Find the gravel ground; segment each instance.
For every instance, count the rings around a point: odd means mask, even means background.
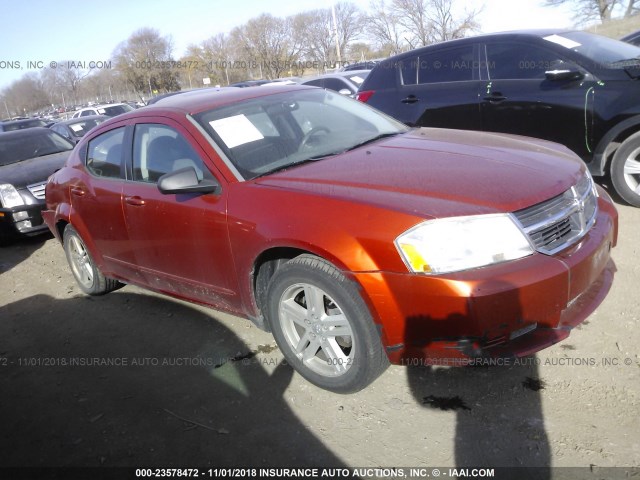
[[[303,380],[286,365],[271,336],[257,329],[250,322],[129,286],[103,297],[86,298],[75,284],[59,243],[49,236],[21,241],[0,251],[0,466],[265,466],[406,467],[517,466],[590,467],[595,476],[601,467],[640,466],[640,360],[638,354],[640,309],[638,305],[640,210],[620,205],[620,239],[613,255],[618,270],[611,292],[599,309],[565,341],[517,365],[485,368],[423,368],[391,367],[373,385],[356,395],[340,396],[321,390]],[[559,473],[537,470],[519,478],[558,478]]]

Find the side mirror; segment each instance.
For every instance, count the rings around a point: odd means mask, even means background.
[[[352,95],[352,93],[349,89],[345,88],[338,91],[338,93],[342,95],[348,96]]]
[[[203,194],[210,193],[215,193],[220,189],[220,185],[216,181],[208,180],[203,180],[199,181],[196,171],[192,166],[189,166],[163,175],[159,178],[157,186],[160,192],[165,194],[199,193]]]
[[[581,69],[577,65],[570,63],[564,62],[560,62],[551,70],[545,71],[545,76],[547,80],[552,81],[558,81],[579,80],[583,79],[585,75]]]

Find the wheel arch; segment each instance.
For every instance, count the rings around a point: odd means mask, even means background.
[[[104,273],[104,263],[103,258],[96,246],[84,223],[80,221],[78,216],[75,216],[76,221],[71,221],[71,218],[67,219],[59,219],[56,223],[56,228],[58,228],[61,236],[62,242],[64,242],[64,230],[69,224],[73,227],[84,243],[94,261],[99,269]]]
[[[309,246],[286,244],[271,246],[263,251],[255,258],[250,276],[252,301],[261,325],[267,332],[271,330],[265,310],[269,282],[277,270],[288,261],[303,254],[314,255],[332,264],[348,278],[355,282],[358,288],[362,289],[361,285],[349,274],[350,270],[345,263],[335,256],[324,250]],[[372,313],[369,299],[363,294],[362,299]]]
[[[590,172],[595,176],[602,176],[606,175],[611,163],[614,154],[620,143],[630,136],[640,131],[640,114],[631,117],[619,123],[613,127],[603,136],[594,150],[593,159],[588,165]]]
[[[57,239],[62,243],[63,243],[64,239],[64,231],[66,227],[70,222],[66,219],[58,219],[55,225],[56,232],[55,233]]]

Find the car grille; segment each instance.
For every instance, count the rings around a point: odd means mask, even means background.
[[[45,192],[46,182],[41,182],[43,183],[32,184],[27,186],[27,188],[33,196],[37,199],[44,200],[45,198]]]
[[[575,243],[585,235],[595,221],[597,210],[597,194],[592,180],[589,175],[584,175],[577,184],[560,195],[539,204],[515,212],[514,215],[528,236],[538,252],[549,255],[553,254]]]

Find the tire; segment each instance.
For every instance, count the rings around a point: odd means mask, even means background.
[[[267,301],[267,317],[275,339],[288,363],[294,367],[304,378],[321,388],[338,393],[351,393],[361,390],[371,383],[388,367],[389,363],[370,313],[354,283],[346,278],[336,267],[321,258],[305,254],[292,259],[276,271],[269,283]],[[312,298],[311,308],[307,308],[308,298]]]
[[[86,294],[95,296],[105,294],[123,286],[116,280],[105,277],[99,270],[80,236],[71,225],[66,225],[63,236],[63,245],[67,260],[74,276],[81,290]]]
[[[636,207],[640,207],[640,131],[628,138],[619,146],[614,155],[610,168],[612,184],[615,190],[622,199],[631,205]]]

